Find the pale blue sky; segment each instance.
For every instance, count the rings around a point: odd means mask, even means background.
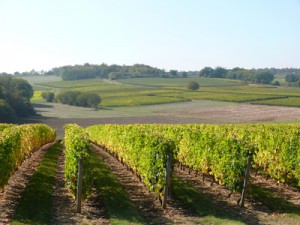
[[[130,65],[137,63],[141,63],[167,70],[173,69],[182,70],[201,70],[204,66],[232,68],[234,67],[255,68],[275,67],[277,68],[294,67],[300,68],[300,0],[0,0],[0,72],[8,72],[49,69],[60,66],[88,63],[98,64],[105,63],[109,64]]]

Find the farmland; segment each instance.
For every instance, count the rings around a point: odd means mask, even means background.
[[[294,88],[254,85],[248,85],[239,81],[224,79],[217,79],[194,77],[196,78],[143,78],[125,79],[116,81],[112,81],[104,79],[91,79],[76,81],[61,81],[59,77],[51,78],[41,78],[30,78],[29,81],[37,90],[33,100],[41,100],[39,97],[42,89],[47,90],[53,90],[57,93],[62,90],[71,90],[83,92],[90,92],[99,94],[102,98],[101,107],[120,107],[163,104],[199,100],[206,100],[254,104],[298,107],[300,100],[300,88]],[[196,91],[188,91],[186,87],[192,79],[200,84],[200,89]]]
[[[195,78],[156,78],[151,79],[145,78],[120,80],[114,81],[99,79],[91,79],[76,81],[63,81],[58,77],[52,78],[52,81],[45,77],[36,77],[29,80],[32,85],[38,85],[46,90],[53,90],[57,93],[62,90],[76,90],[84,92],[93,92],[97,93],[101,96],[102,100],[97,111],[93,109],[72,106],[55,103],[48,103],[44,102],[41,96],[41,89],[36,90],[32,100],[34,104],[35,109],[40,116],[35,116],[34,120],[40,121],[55,127],[61,136],[63,124],[76,122],[85,127],[89,125],[100,123],[209,123],[247,123],[278,122],[282,123],[286,122],[299,123],[300,115],[300,108],[286,106],[297,106],[299,103],[300,89],[293,88],[253,85],[247,85],[236,81],[221,79]],[[194,79],[200,83],[200,89],[196,91],[188,91],[185,84]],[[274,102],[280,101],[281,103],[268,106],[262,103],[267,101]]]
[[[67,223],[106,224],[175,224],[296,224],[299,220],[299,189],[293,186],[299,186],[299,166],[292,155],[299,155],[299,125],[142,125],[105,125],[91,126],[85,129],[70,123],[66,128],[65,140],[66,150],[62,152],[63,147],[61,143],[36,151],[12,176],[4,190],[4,196],[0,195],[1,222],[13,221],[12,224],[63,224]],[[84,177],[86,196],[90,196],[83,204],[82,213],[75,213],[76,209],[72,203],[72,191],[76,182],[76,169],[77,163],[73,163],[80,154],[84,154],[89,169]],[[166,210],[162,210],[155,193],[162,194],[162,185],[166,185],[163,173],[166,153],[171,153],[179,163],[174,162],[173,186]],[[240,189],[234,184],[241,183],[247,156],[246,152],[254,154],[251,184],[245,207],[239,207],[237,203],[240,195]],[[30,206],[34,201],[36,205],[41,204],[38,211],[33,212]],[[93,146],[89,148],[89,139],[93,140],[103,147]],[[4,125],[2,129],[15,129],[10,125]],[[64,188],[65,176],[69,177],[65,185],[71,189]],[[218,155],[225,149],[229,150],[226,154]],[[266,181],[265,177],[269,174],[273,178]],[[204,160],[204,164],[198,164],[196,160]],[[18,185],[20,181],[24,183],[21,189]],[[50,175],[49,167],[51,167],[51,179],[46,178]],[[28,181],[23,181],[22,172]],[[37,167],[36,174],[31,165]],[[55,167],[58,171],[55,180]],[[255,169],[260,173],[255,176]],[[221,145],[213,145],[214,141]],[[64,176],[64,168],[68,170]],[[52,204],[50,196],[54,196]],[[138,156],[143,151],[143,157]],[[69,159],[64,160],[64,154]],[[281,184],[286,182],[292,185]],[[257,148],[255,152],[250,149]],[[14,205],[19,205],[15,210]],[[206,166],[212,168],[207,170]],[[55,184],[55,189],[51,188]]]
[[[65,124],[78,124],[86,129],[75,129],[76,132],[91,132],[95,124],[132,124],[124,133],[117,125],[109,125],[113,130],[106,130],[101,134],[93,131],[94,143],[100,138],[106,138],[106,146],[93,146],[89,155],[94,188],[86,193],[91,197],[84,201],[81,215],[75,213],[76,209],[72,201],[72,194],[64,185],[65,151],[61,151],[57,160],[58,148],[63,150],[62,144],[55,145],[56,150],[49,150],[49,154],[57,154],[52,158],[51,166],[58,162],[56,182],[50,184],[56,187],[53,193],[53,204],[46,204],[44,211],[53,213],[41,219],[34,216],[30,220],[51,220],[50,224],[72,223],[85,224],[249,224],[297,224],[300,215],[299,208],[299,190],[292,175],[299,176],[298,166],[295,170],[293,164],[299,159],[290,158],[287,149],[292,149],[295,156],[298,143],[298,126],[300,115],[300,108],[296,105],[276,106],[258,105],[257,103],[265,101],[284,101],[289,99],[294,103],[300,99],[299,88],[278,88],[270,86],[253,86],[221,79],[194,78],[203,85],[196,91],[187,91],[186,85],[190,79],[177,78],[167,79],[131,79],[114,81],[98,79],[75,81],[61,81],[57,76],[54,80],[30,79],[36,89],[32,102],[38,115],[22,122],[40,122],[55,128],[59,139],[66,139]],[[62,90],[74,90],[98,93],[102,99],[98,110],[55,103],[46,103],[41,97],[42,90],[53,90],[56,94]],[[156,171],[161,171],[165,156],[161,154],[175,142],[177,159],[182,161],[174,166],[173,189],[166,210],[162,210],[158,196],[163,196],[161,187],[164,183],[161,175],[154,179],[147,178],[157,176]],[[244,208],[237,205],[240,195],[240,187],[233,191],[237,187],[235,182],[241,183],[246,161],[244,152],[250,146],[246,140],[256,141],[264,153],[256,156],[251,175],[251,184]],[[21,198],[20,207],[14,217],[14,208],[9,208],[2,214],[5,219],[13,218],[16,224],[32,213],[19,213],[28,208],[23,198],[35,201],[25,189],[24,195],[30,196]],[[82,142],[87,136],[80,136],[74,143],[82,143],[79,148],[72,144],[67,146],[75,151],[88,144]],[[135,124],[152,124],[151,131],[139,130]],[[207,159],[210,169],[205,169],[195,162]],[[179,125],[164,125],[165,130],[160,132],[159,124],[184,124],[181,129]],[[149,152],[149,157],[141,157],[134,151],[135,146],[146,156]],[[25,181],[23,185],[39,189],[38,183],[30,184],[30,178],[27,185]],[[4,207],[5,197],[0,195],[0,207]],[[205,146],[216,152],[207,156]],[[74,173],[74,164],[70,163],[66,167]],[[72,141],[76,134],[71,134],[65,143]],[[193,124],[232,124],[226,125],[191,125]],[[224,149],[233,153],[220,155]],[[153,155],[157,157],[155,161],[147,162]],[[67,184],[75,181],[74,174]],[[268,153],[275,159],[268,161]],[[146,165],[156,162],[158,167]],[[237,166],[233,174],[229,168]],[[40,189],[41,193],[46,193],[52,188],[46,190]],[[199,145],[203,151],[196,153]],[[250,127],[255,130],[248,135]],[[211,145],[214,139],[219,144]],[[14,195],[23,195],[21,190]],[[286,163],[280,157],[289,159]],[[27,170],[21,166],[18,171]],[[120,143],[115,147],[111,143]],[[282,184],[287,181],[294,184]],[[127,139],[134,142],[125,143]],[[250,124],[243,126],[234,124]],[[12,188],[9,181],[8,189]],[[261,158],[266,160],[264,165]],[[255,174],[258,167],[259,173]],[[265,166],[267,170],[261,169]]]

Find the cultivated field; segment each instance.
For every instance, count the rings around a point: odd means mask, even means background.
[[[114,126],[110,125],[102,126],[94,126],[84,130],[76,125],[69,125],[66,129],[66,135],[63,142],[65,146],[60,142],[49,144],[33,151],[10,177],[0,195],[0,223],[7,224],[134,224],[205,224],[216,225],[220,224],[235,225],[248,224],[252,225],[261,224],[276,225],[287,224],[298,225],[300,214],[300,196],[298,188],[274,180],[262,173],[262,168],[255,172],[255,165],[261,161],[267,163],[268,168],[272,169],[271,165],[277,162],[269,162],[264,153],[273,152],[277,159],[288,156],[288,149],[297,154],[299,144],[298,140],[299,132],[294,133],[276,129],[277,125],[239,126],[197,126],[204,131],[200,135],[204,143],[203,147],[207,151],[198,151],[203,156],[193,155],[201,144],[198,139],[196,126],[144,126]],[[163,171],[165,167],[157,166],[166,163],[162,156],[171,149],[166,148],[168,142],[173,150],[178,149],[173,153],[176,159],[188,163],[196,163],[188,159],[195,157],[199,160],[207,154],[207,160],[216,160],[209,166],[215,170],[209,171],[196,169],[174,162],[171,195],[168,200],[166,209],[162,209],[160,199],[155,193],[161,193],[162,189],[150,190],[152,182],[163,182],[164,178],[158,171]],[[238,154],[244,151],[248,151],[246,140],[250,141],[243,131],[247,126],[259,135],[257,140],[251,139],[260,146],[256,154],[257,158],[253,163],[249,189],[244,207],[239,206],[240,191],[232,192],[234,187],[230,181],[235,182],[234,177],[240,177],[238,171],[244,171],[247,156]],[[85,154],[85,167],[89,167],[83,180],[91,189],[90,197],[83,202],[81,213],[76,213],[76,206],[74,202],[74,189],[70,189],[70,184],[76,184],[77,173],[75,159],[81,154]],[[229,180],[225,177],[227,186],[222,185],[214,177],[227,171],[234,171]],[[283,172],[285,168],[299,178],[297,170],[290,168],[281,159],[278,170]],[[107,146],[100,147],[94,144],[90,147],[88,139],[107,143]],[[211,139],[226,138],[220,145],[210,145]],[[282,129],[299,131],[299,126],[289,125],[283,125]],[[264,149],[265,146],[274,146],[279,144],[286,150],[279,151],[272,148]],[[273,142],[271,137],[285,138],[289,139],[288,145],[283,141]],[[9,125],[3,124],[6,133],[17,129]],[[155,134],[146,130],[152,128],[166,130]],[[26,141],[26,135],[30,132],[24,132],[24,143],[35,142],[35,138]],[[230,153],[222,153],[226,146],[231,146]],[[205,130],[211,128],[216,132],[210,136]],[[22,144],[13,149],[17,152],[26,145]],[[156,178],[149,183],[146,178],[152,176]],[[3,136],[4,140],[13,137],[13,135]],[[0,152],[4,156],[12,153],[6,152]],[[164,146],[159,142],[153,140],[163,140]],[[126,130],[126,135],[122,135],[122,129]],[[182,157],[183,152],[187,153],[187,157]],[[288,162],[295,164],[291,157]],[[144,158],[138,155],[143,152]],[[88,136],[81,132],[89,132]],[[114,146],[123,146],[115,149]],[[71,170],[73,175],[68,176]],[[146,170],[150,173],[141,173]],[[226,160],[231,163],[224,164]],[[124,147],[128,151],[122,151]],[[223,162],[223,166],[217,166]],[[220,153],[228,157],[223,157]],[[92,176],[92,180],[87,179]]]
[[[174,167],[173,191],[166,210],[162,210],[157,196],[150,192],[130,170],[105,150],[94,145],[91,160],[94,175],[93,192],[91,198],[84,202],[81,214],[75,213],[74,199],[66,187],[64,174],[65,162],[64,146],[58,143],[48,150],[36,151],[14,174],[5,189],[4,194],[0,194],[1,222],[15,221],[11,224],[26,223],[24,217],[27,221],[44,220],[43,224],[235,224],[293,224],[298,225],[300,196],[298,188],[279,183],[262,175],[256,176],[253,168],[251,176],[251,187],[244,208],[237,205],[240,194],[231,192],[227,187],[220,185],[209,176],[205,176],[188,168]],[[32,100],[37,116],[18,122],[23,123],[44,123],[56,129],[58,139],[63,139],[65,135],[63,128],[65,124],[75,123],[85,128],[97,124],[221,124],[278,123],[300,123],[300,108],[286,106],[299,106],[300,89],[279,88],[267,86],[251,86],[230,80],[195,78],[202,85],[198,91],[188,91],[185,86],[190,79],[134,79],[115,81],[98,79],[62,82],[59,77],[41,77],[29,79],[36,91]],[[74,90],[97,93],[103,98],[98,110],[54,103],[46,103],[41,97],[42,90],[52,90],[58,93],[63,90]],[[33,201],[40,205],[38,211],[30,210]],[[281,106],[257,105],[276,102]],[[49,203],[49,195],[53,196],[53,203]],[[46,197],[36,198],[40,194]]]
[[[300,123],[300,108],[276,106],[253,105],[240,103],[234,103],[205,100],[197,100],[193,101],[177,103],[143,106],[101,108],[96,111],[94,109],[71,106],[54,103],[35,103],[34,105],[39,116],[33,117],[33,121],[43,122],[57,129],[59,134],[62,135],[62,127],[68,123],[77,123],[84,127],[95,124],[111,123],[118,124],[143,123],[168,123],[172,124],[189,123],[196,123],[194,124],[204,123],[218,124],[243,123]]]
[[[183,102],[197,100],[207,100],[242,103],[268,105],[299,107],[300,103],[300,88],[294,88],[254,85],[249,85],[236,80],[203,78],[198,77],[192,78],[140,78],[112,81],[104,79],[92,79],[72,81],[63,81],[58,77],[33,77],[25,78],[32,84],[36,91],[33,101],[41,101],[41,90],[52,90],[58,93],[63,90],[71,90],[83,92],[90,92],[99,94],[102,99],[100,106],[105,107],[111,107],[149,105]],[[200,85],[200,89],[196,91],[187,91],[187,83],[192,80],[197,81]]]

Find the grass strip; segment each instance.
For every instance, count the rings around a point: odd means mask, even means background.
[[[93,151],[91,155],[91,160],[92,168],[94,168],[94,183],[97,190],[110,218],[110,223],[113,224],[131,225],[132,224],[138,225],[139,224],[147,224],[144,220],[139,214],[138,210],[135,204],[131,202],[127,193],[117,179],[110,169],[106,166],[98,155]]]
[[[300,207],[291,203],[270,190],[253,184],[253,185],[250,186],[249,191],[249,195],[253,198],[259,201],[269,208],[272,211],[284,214],[288,217],[295,218],[299,221],[300,221]]]
[[[173,183],[172,196],[187,208],[195,213],[203,219],[199,221],[199,224],[205,224],[216,225],[220,224],[233,225],[238,225],[245,224],[244,222],[240,221],[236,218],[232,217],[222,209],[215,204],[210,198],[201,193],[196,189],[189,184],[178,177],[173,176]]]
[[[53,200],[53,187],[55,184],[55,179],[58,160],[58,157],[61,150],[61,143],[57,143],[51,147],[45,155],[33,176],[31,178],[21,197],[19,205],[17,207],[14,215],[11,224],[49,224],[51,219],[51,212]]]

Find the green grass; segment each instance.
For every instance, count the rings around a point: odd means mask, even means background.
[[[91,160],[94,171],[95,183],[95,187],[99,193],[101,199],[110,217],[110,223],[113,224],[131,225],[132,224],[138,225],[139,224],[147,224],[144,220],[139,214],[137,207],[131,202],[127,193],[114,175],[111,170],[106,167],[98,155],[93,151]]]
[[[177,88],[186,89],[189,82],[191,81],[195,81],[199,83],[200,87],[215,86],[227,86],[238,85],[242,82],[239,81],[226,79],[212,79],[200,77],[194,77],[192,78],[135,78],[119,80],[119,82],[126,84],[145,86],[152,87],[160,87]]]
[[[299,222],[300,220],[300,207],[293,204],[289,202],[270,190],[256,185],[251,185],[248,192],[251,197],[261,202],[271,210],[275,212],[281,213],[285,216],[281,219],[284,221],[288,219],[290,221],[285,223],[288,224],[298,224],[297,221]]]
[[[26,80],[32,85],[38,84],[42,84],[52,82],[62,81],[62,79],[58,76],[42,76],[38,75],[40,76],[30,76],[20,77]]]
[[[69,88],[88,87],[90,87],[102,85],[106,84],[103,80],[98,78],[99,79],[86,79],[80,80],[62,81],[61,79],[56,81],[50,82],[45,82],[38,83],[36,84],[40,85],[52,88],[59,88],[64,89]]]
[[[44,117],[67,118],[99,118],[132,117],[137,117],[153,115],[158,115],[161,113],[166,113],[182,109],[186,110],[190,110],[212,108],[224,107],[237,106],[237,103],[225,102],[221,102],[206,100],[195,101],[161,104],[156,105],[134,106],[105,107],[100,107],[100,109],[96,111],[94,109],[88,108],[78,107],[65,105],[57,103],[49,103],[45,102],[41,103],[34,103],[34,107],[37,111],[40,114]],[[184,117],[188,117],[189,115],[185,113]],[[37,120],[41,117],[37,116]]]
[[[222,79],[197,77],[191,78],[134,78],[114,81],[104,80],[99,78],[73,81],[62,81],[59,77],[55,77],[54,81],[48,78],[40,77],[35,78],[29,78],[34,85],[41,85],[40,88],[55,90],[57,94],[60,90],[71,89],[75,91],[98,93],[102,99],[100,106],[109,107],[131,106],[163,104],[175,102],[181,102],[199,99],[203,99],[216,101],[237,102],[253,102],[258,104],[288,106],[300,107],[299,99],[300,97],[300,88],[277,87],[264,85],[247,85],[235,80]],[[200,89],[196,91],[187,91],[187,83],[192,80],[198,81],[200,85]],[[42,101],[37,92],[31,101]]]
[[[219,101],[234,102],[245,102],[254,101],[262,99],[270,99],[279,98],[272,95],[258,94],[254,94],[234,93],[210,92],[200,91],[196,91],[198,92],[193,92],[187,93],[189,92],[184,93],[183,96],[186,99],[203,99]]]
[[[215,225],[219,224],[236,225],[246,224],[246,223],[232,216],[227,213],[221,208],[216,205],[210,198],[204,195],[199,192],[193,187],[186,182],[177,177],[173,177],[173,183],[172,196],[176,199],[180,201],[184,206],[195,213],[203,219],[199,221],[199,224],[208,224]]]
[[[37,169],[35,173],[30,180],[28,184],[21,197],[19,205],[17,207],[11,224],[49,224],[51,219],[51,214],[53,197],[52,195],[55,182],[56,171],[58,158],[61,148],[60,143],[56,143],[53,147],[50,148],[41,162]]]
[[[43,86],[50,82],[55,82],[63,80],[60,77],[56,76],[27,76],[25,77],[20,77],[28,81],[29,84],[32,85],[33,89],[36,90],[46,90],[51,89],[53,88],[49,88],[45,86]]]
[[[150,96],[144,95],[146,96],[136,96],[112,98],[103,99],[101,105],[105,107],[127,106],[131,106],[148,105],[160,104],[171,103],[188,101],[183,98],[178,97],[174,97],[154,96]]]
[[[298,88],[289,88],[269,86],[265,85],[261,86],[262,85],[239,85],[237,86],[217,87],[205,87],[199,90],[202,90],[200,91],[213,92],[229,93],[246,94],[254,94],[267,95],[280,96],[291,97],[300,96],[300,89]]]
[[[253,104],[267,105],[280,106],[298,107],[300,107],[300,97],[288,97],[290,98],[276,99],[268,100],[264,100],[253,102]]]
[[[43,101],[42,95],[42,91],[40,90],[36,90],[35,92],[34,90],[33,98],[32,96],[31,101],[39,101],[37,102]]]

